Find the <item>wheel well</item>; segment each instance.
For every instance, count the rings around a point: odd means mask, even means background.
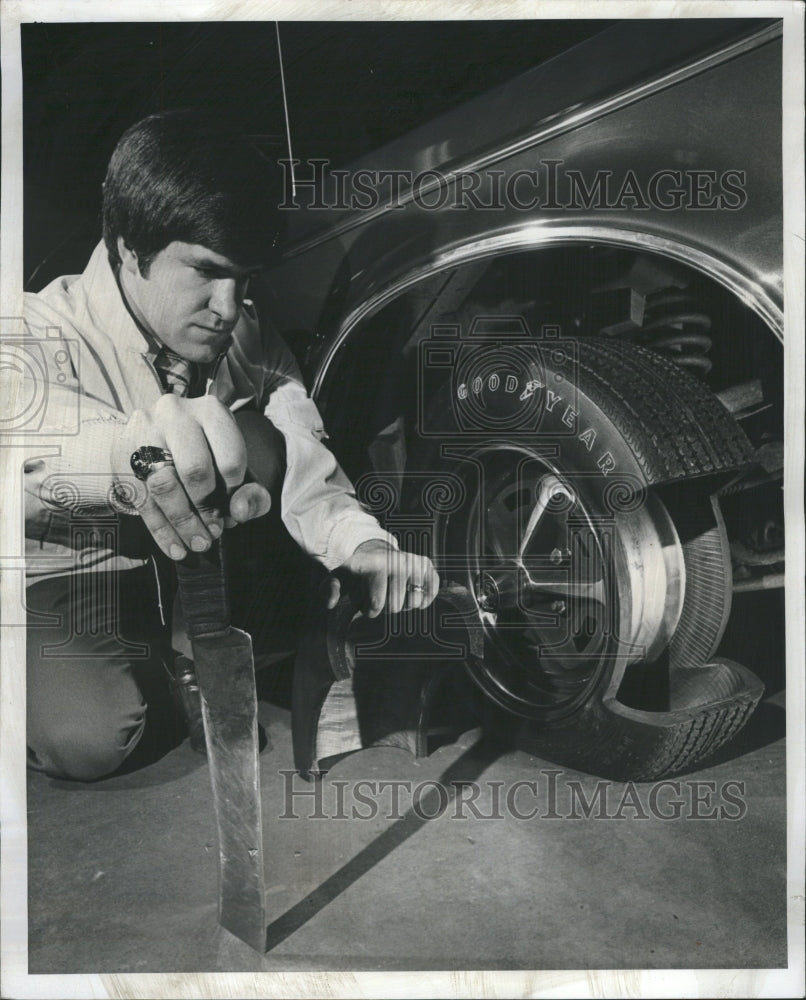
[[[783,521],[781,481],[783,464],[783,353],[781,341],[758,314],[723,284],[699,270],[653,252],[601,244],[576,243],[537,248],[474,260],[423,278],[355,326],[327,370],[319,398],[337,455],[354,482],[371,472],[404,473],[410,437],[421,433],[422,403],[428,395],[430,372],[423,367],[423,345],[445,327],[464,337],[477,317],[502,316],[519,319],[532,337],[554,327],[565,337],[605,337],[641,344],[675,359],[712,391],[733,414],[756,450],[759,460],[749,479],[720,498],[740,584],[752,590],[762,576],[767,586],[782,573]]]
[[[328,367],[318,397],[343,460],[353,475],[366,465],[367,445],[390,421],[391,411],[409,406],[423,387],[417,359],[421,345],[440,327],[454,327],[462,337],[478,317],[497,315],[520,317],[532,336],[555,327],[565,337],[601,336],[636,342],[671,356],[702,380],[732,411],[757,446],[782,439],[783,355],[781,342],[759,315],[725,286],[695,268],[647,251],[606,245],[578,243],[537,248],[469,261],[423,278],[355,326]]]

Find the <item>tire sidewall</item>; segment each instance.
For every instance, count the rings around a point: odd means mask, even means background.
[[[433,472],[436,481],[442,471],[461,477],[468,493],[462,508],[447,515],[435,515],[435,555],[471,560],[467,547],[466,524],[475,495],[484,496],[484,456],[510,451],[515,462],[540,463],[557,475],[576,494],[598,529],[609,530],[611,567],[616,607],[615,630],[606,642],[604,663],[584,692],[584,698],[563,711],[525,710],[514,700],[497,701],[501,708],[522,717],[527,726],[537,721],[542,725],[567,725],[569,717],[580,713],[588,702],[615,695],[628,660],[619,638],[628,635],[632,613],[627,574],[627,555],[614,519],[629,525],[629,513],[642,504],[647,483],[635,454],[636,442],[628,440],[603,407],[602,392],[588,389],[583,373],[575,368],[572,350],[543,350],[524,373],[523,382],[539,383],[524,402],[522,422],[514,417],[507,434],[496,426],[491,436],[480,427],[478,398],[470,419],[463,418],[456,376],[445,382],[427,405],[431,427],[449,412],[453,433],[419,439],[409,458],[409,468]]]

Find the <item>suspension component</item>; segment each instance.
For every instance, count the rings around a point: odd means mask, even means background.
[[[708,354],[712,347],[710,316],[702,310],[696,297],[683,281],[676,282],[671,274],[646,276],[635,272],[621,278],[616,283],[592,290],[596,300],[596,311],[600,318],[599,334],[607,338],[628,340],[663,354],[679,365],[701,376],[707,375],[713,366]]]
[[[710,336],[711,320],[707,314],[696,309],[696,303],[691,295],[684,289],[662,291],[648,295],[645,302],[644,320],[638,333],[638,343],[664,354],[681,366],[702,375],[708,374],[713,366],[707,355],[713,344]]]

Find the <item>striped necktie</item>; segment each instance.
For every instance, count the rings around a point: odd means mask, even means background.
[[[155,358],[154,363],[166,392],[172,393],[183,396],[193,395],[192,390],[197,390],[199,381],[199,370],[197,365],[181,357],[163,346]]]

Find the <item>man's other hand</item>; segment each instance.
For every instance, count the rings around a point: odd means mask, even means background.
[[[243,483],[246,472],[246,445],[230,410],[215,397],[186,398],[166,393],[150,409],[135,411],[117,436],[112,455],[112,469],[116,477],[128,481],[132,475],[131,454],[141,446],[152,446],[169,450],[175,464],[162,466],[148,475],[135,503],[136,509],[162,551],[174,560],[183,560],[188,550],[205,551],[230,522],[242,523],[267,513],[271,503],[269,491],[259,483]],[[223,480],[229,500],[229,519],[225,518],[224,504],[211,499],[216,487],[216,470]]]
[[[439,577],[429,558],[397,550],[382,539],[368,541],[358,546],[353,554],[328,581],[328,609],[334,608],[339,601],[342,586],[346,586],[363,612],[372,618],[377,617],[385,607],[393,614],[405,609],[426,608],[432,603],[439,589]]]

